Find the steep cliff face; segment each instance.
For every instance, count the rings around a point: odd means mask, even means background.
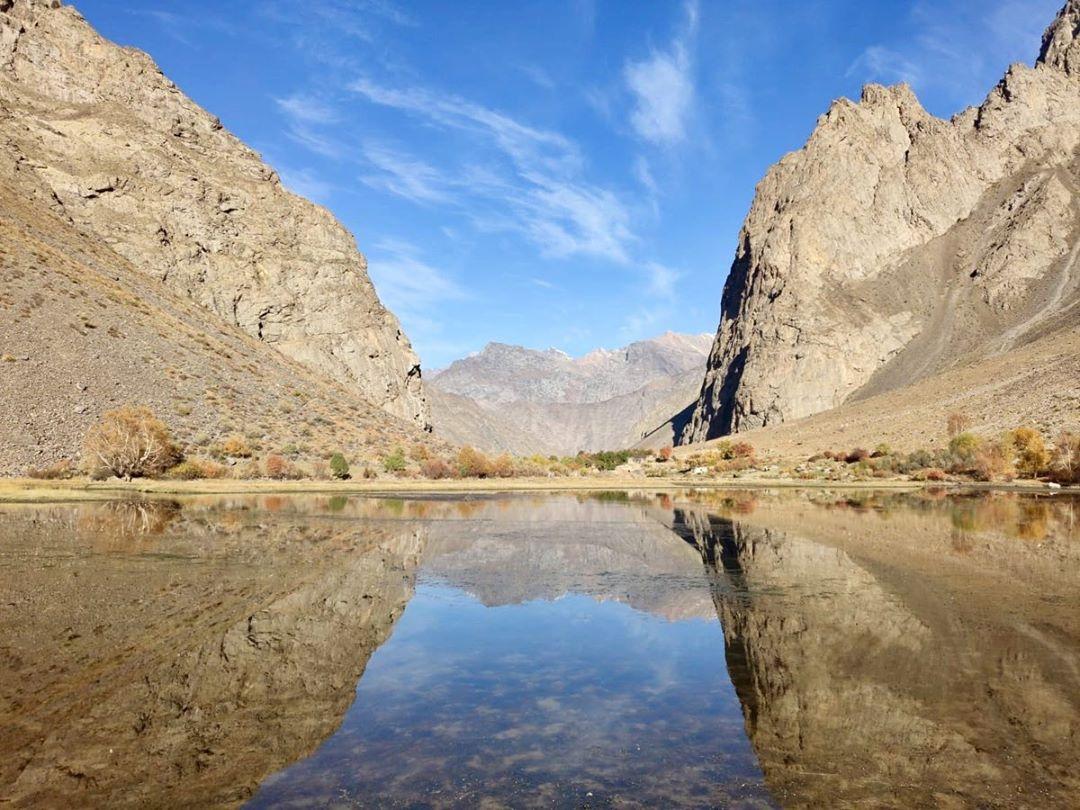
[[[890,390],[971,359],[1000,353],[1080,319],[1080,272],[1077,268],[1080,218],[1080,0],[1070,0],[1048,32],[1036,67],[1013,66],[983,104],[944,122],[926,112],[908,87],[867,86],[859,103],[840,99],[820,120],[806,147],[782,159],[759,185],[723,295],[721,320],[698,405],[682,436],[684,443],[769,425],[833,408],[848,400]]]
[[[380,304],[352,237],[326,210],[288,192],[270,167],[166,78],[146,54],[105,41],[72,9],[51,0],[2,0],[0,10],[0,182],[54,212],[80,230],[95,235],[139,268],[254,336],[313,369],[347,385],[391,413],[427,426],[429,422],[418,360],[396,318]]]
[[[481,353],[459,360],[431,377],[430,390],[436,433],[455,443],[472,445],[489,452],[535,453],[569,455],[579,452],[630,447],[676,412],[691,404],[699,390],[710,336],[669,333],[615,350],[597,350],[577,359],[556,350],[539,351],[505,344],[489,344]]]

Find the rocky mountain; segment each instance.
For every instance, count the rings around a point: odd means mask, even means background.
[[[220,319],[401,418],[427,428],[430,422],[417,359],[396,318],[380,304],[352,236],[324,209],[286,191],[275,171],[165,77],[145,53],[113,44],[100,37],[75,10],[54,0],[0,0],[0,180],[5,188],[71,230],[116,253],[147,278],[206,308]]]
[[[372,464],[396,446],[435,441],[416,424],[386,413],[349,386],[330,379],[289,358],[152,277],[103,242],[5,186],[0,186],[0,404],[0,474],[24,475],[30,467],[45,467],[62,459],[77,460],[83,436],[105,411],[132,403],[148,406],[169,425],[176,439],[195,454],[231,435],[243,435],[259,455],[293,446],[300,458],[327,458],[331,452],[343,452],[356,462],[366,459]]]
[[[981,105],[943,121],[926,112],[908,86],[866,86],[859,103],[839,99],[821,119],[807,144],[774,166],[758,187],[722,297],[722,316],[700,397],[681,439],[687,443],[791,420],[895,389],[949,369],[1001,354],[1080,321],[1080,0],[1069,0],[1047,32],[1035,66],[1014,65]]]
[[[692,403],[700,387],[710,336],[667,333],[654,339],[636,342],[617,350],[597,350],[577,359],[555,349],[541,351],[494,343],[432,375],[428,384],[436,433],[452,442],[471,445],[488,452],[537,453],[567,455],[587,451],[630,447],[676,412]]]

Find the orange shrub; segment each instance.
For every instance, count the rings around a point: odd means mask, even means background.
[[[32,468],[28,470],[27,474],[30,478],[47,480],[66,479],[71,478],[74,473],[74,468],[70,460],[66,459],[63,459],[51,465],[41,468]]]
[[[225,440],[221,448],[224,455],[239,458],[248,458],[252,456],[252,451],[246,440],[243,437],[234,435]]]
[[[756,454],[754,446],[748,442],[742,441],[738,441],[733,444],[731,450],[734,458],[749,459],[754,459]]]
[[[490,473],[493,477],[502,478],[512,478],[515,474],[515,467],[514,462],[511,456],[504,453],[493,460],[490,465]]]
[[[492,463],[486,455],[472,447],[466,446],[459,451],[457,458],[458,471],[462,477],[488,478],[492,474]]]
[[[267,477],[274,479],[284,479],[290,476],[290,466],[288,461],[280,455],[274,454],[267,456],[264,462],[265,470]]]
[[[430,458],[421,463],[421,472],[424,477],[435,480],[450,478],[454,477],[456,472],[454,468],[444,460],[440,458]]]
[[[1012,480],[1015,476],[1015,469],[1013,465],[1011,448],[1006,447],[1002,442],[994,441],[992,442],[983,442],[976,453],[973,472],[975,477],[979,480],[989,482],[997,480]]]
[[[657,460],[665,462],[669,461],[672,457],[673,453],[673,448],[670,446],[666,446],[661,448],[658,452],[657,456]]]

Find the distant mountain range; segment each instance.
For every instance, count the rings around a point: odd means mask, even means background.
[[[616,350],[599,349],[577,359],[555,349],[539,350],[494,343],[434,374],[426,381],[436,433],[451,442],[470,445],[489,452],[534,453],[568,455],[581,451],[628,448],[696,400],[702,383],[711,335],[684,335],[669,332],[653,339],[635,342]]]

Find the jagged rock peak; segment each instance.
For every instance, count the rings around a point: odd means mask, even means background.
[[[803,148],[782,158],[759,183],[722,296],[720,323],[699,402],[680,440],[689,443],[796,419],[909,384],[966,359],[991,357],[1075,320],[1078,217],[1075,205],[1080,189],[1080,0],[1070,0],[1047,33],[1037,68],[1015,64],[982,104],[945,121],[926,112],[908,86],[866,85],[859,102],[843,99],[834,102]]]
[[[1080,0],[1068,0],[1055,20],[1045,32],[1039,62],[1060,70],[1071,76],[1080,74]]]

